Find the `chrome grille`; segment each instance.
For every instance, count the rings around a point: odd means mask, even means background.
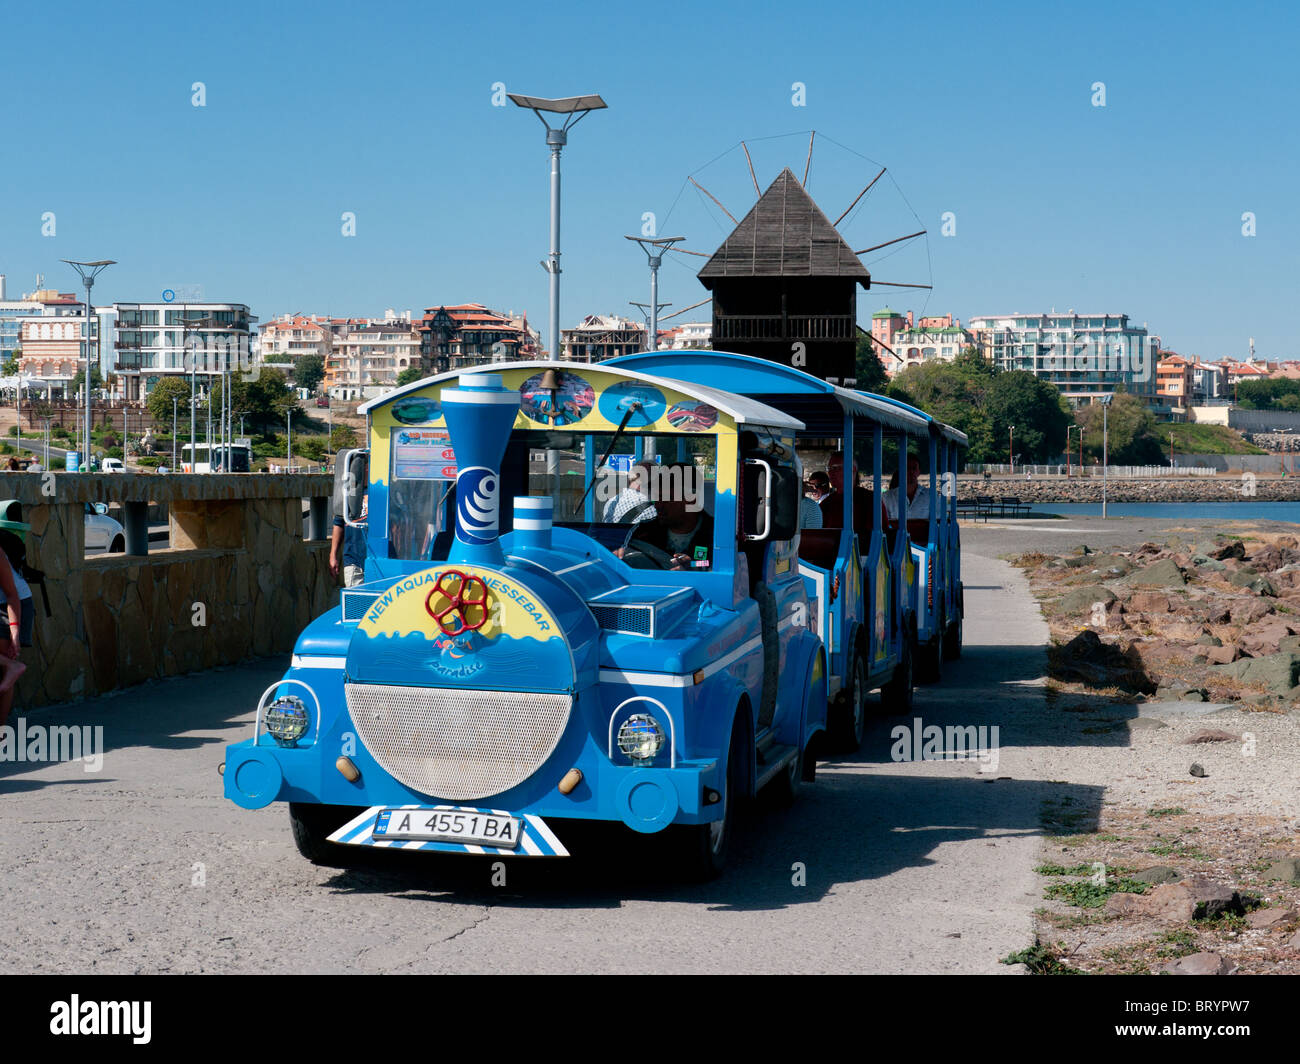
[[[572,700],[568,695],[542,692],[513,692],[359,684],[346,684],[347,705],[365,747],[391,776],[424,795],[451,800],[474,800],[501,793],[529,778],[555,750],[570,716]]]
[[[653,637],[653,624],[654,612],[652,606],[620,606],[589,603],[592,612],[601,628],[605,630]]]

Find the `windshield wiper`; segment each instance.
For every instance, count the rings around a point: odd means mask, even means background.
[[[631,400],[610,443],[595,466],[592,479],[587,485],[577,505],[578,510],[582,508],[588,495],[594,486],[596,479],[609,456],[618,442],[633,414],[642,409],[642,404],[636,400]]]

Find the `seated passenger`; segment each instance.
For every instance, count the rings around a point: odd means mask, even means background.
[[[630,523],[653,520],[656,516],[656,510],[645,490],[648,485],[648,475],[654,468],[654,463],[643,460],[633,465],[627,475],[626,487],[616,496],[606,503],[602,513],[602,521],[609,523]]]
[[[816,501],[806,495],[800,497],[799,524],[800,529],[820,529],[824,525],[822,512]]]
[[[843,490],[844,468],[844,452],[837,451],[831,455],[828,464],[828,472],[832,490],[819,502],[823,519],[822,528],[842,528],[844,501]],[[874,527],[874,504],[872,492],[858,485],[858,468],[855,462],[853,469],[853,519],[855,532],[865,532]]]
[[[928,520],[931,514],[931,505],[932,493],[919,483],[920,467],[919,460],[915,457],[909,456],[907,466],[907,520]],[[898,521],[898,477],[896,472],[891,480],[890,490],[884,494],[884,506],[889,520]]]

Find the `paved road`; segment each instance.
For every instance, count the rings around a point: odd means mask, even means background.
[[[217,768],[224,744],[247,736],[256,696],[281,673],[282,660],[167,681],[89,703],[33,715],[31,723],[104,724],[107,749],[100,773],[86,773],[80,764],[0,764],[0,860],[5,884],[0,935],[0,972],[1006,972],[997,959],[1028,944],[1039,887],[1035,881],[1040,803],[1049,785],[1017,776],[1017,762],[1034,744],[1042,706],[1042,646],[1048,634],[1017,570],[967,552],[967,651],[938,688],[919,689],[916,714],[927,724],[999,725],[1002,755],[996,772],[980,772],[976,762],[892,762],[890,727],[912,721],[877,720],[860,755],[826,763],[792,810],[757,809],[738,835],[729,874],[710,885],[682,886],[664,876],[647,850],[599,846],[592,857],[555,862],[509,862],[505,887],[493,887],[486,859],[396,855],[357,871],[319,869],[298,858],[283,805],[248,813],[223,800]],[[806,869],[806,886],[793,883],[796,863]]]

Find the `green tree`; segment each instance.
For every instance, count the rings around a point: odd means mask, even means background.
[[[176,405],[178,413],[188,415],[191,391],[190,378],[170,375],[162,378],[148,394],[146,405],[156,424],[170,424],[173,413],[173,397],[178,401]]]
[[[310,392],[314,392],[318,384],[324,379],[325,373],[324,358],[319,354],[313,353],[304,355],[297,360],[294,367],[294,379],[297,387],[306,389]]]
[[[993,422],[992,429],[995,439],[1002,440],[1027,462],[1044,462],[1063,453],[1066,441],[1066,431],[1071,419],[1057,387],[1027,371],[1004,371],[990,377],[986,397],[986,405]],[[1014,425],[1014,438],[1010,427]]]
[[[856,388],[861,391],[883,394],[888,383],[886,372],[870,335],[865,333],[860,333],[857,340],[856,351]]]
[[[1274,409],[1296,409],[1296,400],[1300,400],[1300,380],[1285,378],[1272,378],[1263,380],[1243,381],[1237,385],[1236,396],[1238,405],[1245,409],[1267,410]]]
[[[419,366],[411,366],[401,371],[396,378],[396,386],[401,387],[413,383],[423,378]]]
[[[333,427],[330,439],[330,449],[334,454],[343,449],[353,448],[358,445],[358,435],[351,425],[341,424]]]
[[[84,382],[84,369],[79,369],[68,385],[67,395],[74,396],[79,394]],[[103,377],[97,364],[91,364],[91,390],[103,387]]]
[[[1081,408],[1076,421],[1082,426],[1085,455],[1102,460],[1104,447],[1103,427],[1108,441],[1108,460],[1110,464],[1127,465],[1163,464],[1164,457],[1157,435],[1154,415],[1140,398],[1117,390],[1104,417],[1102,404],[1096,403]]]
[[[15,354],[4,361],[3,365],[0,370],[6,376],[12,376],[18,374],[20,367],[17,355]]]
[[[284,426],[288,409],[296,408],[296,394],[287,388],[285,374],[280,370],[262,365],[254,380],[244,380],[241,373],[232,374],[231,403],[237,425],[242,414],[255,429],[265,430],[267,425]],[[223,385],[221,378],[213,378],[211,401],[214,410],[221,408]]]

